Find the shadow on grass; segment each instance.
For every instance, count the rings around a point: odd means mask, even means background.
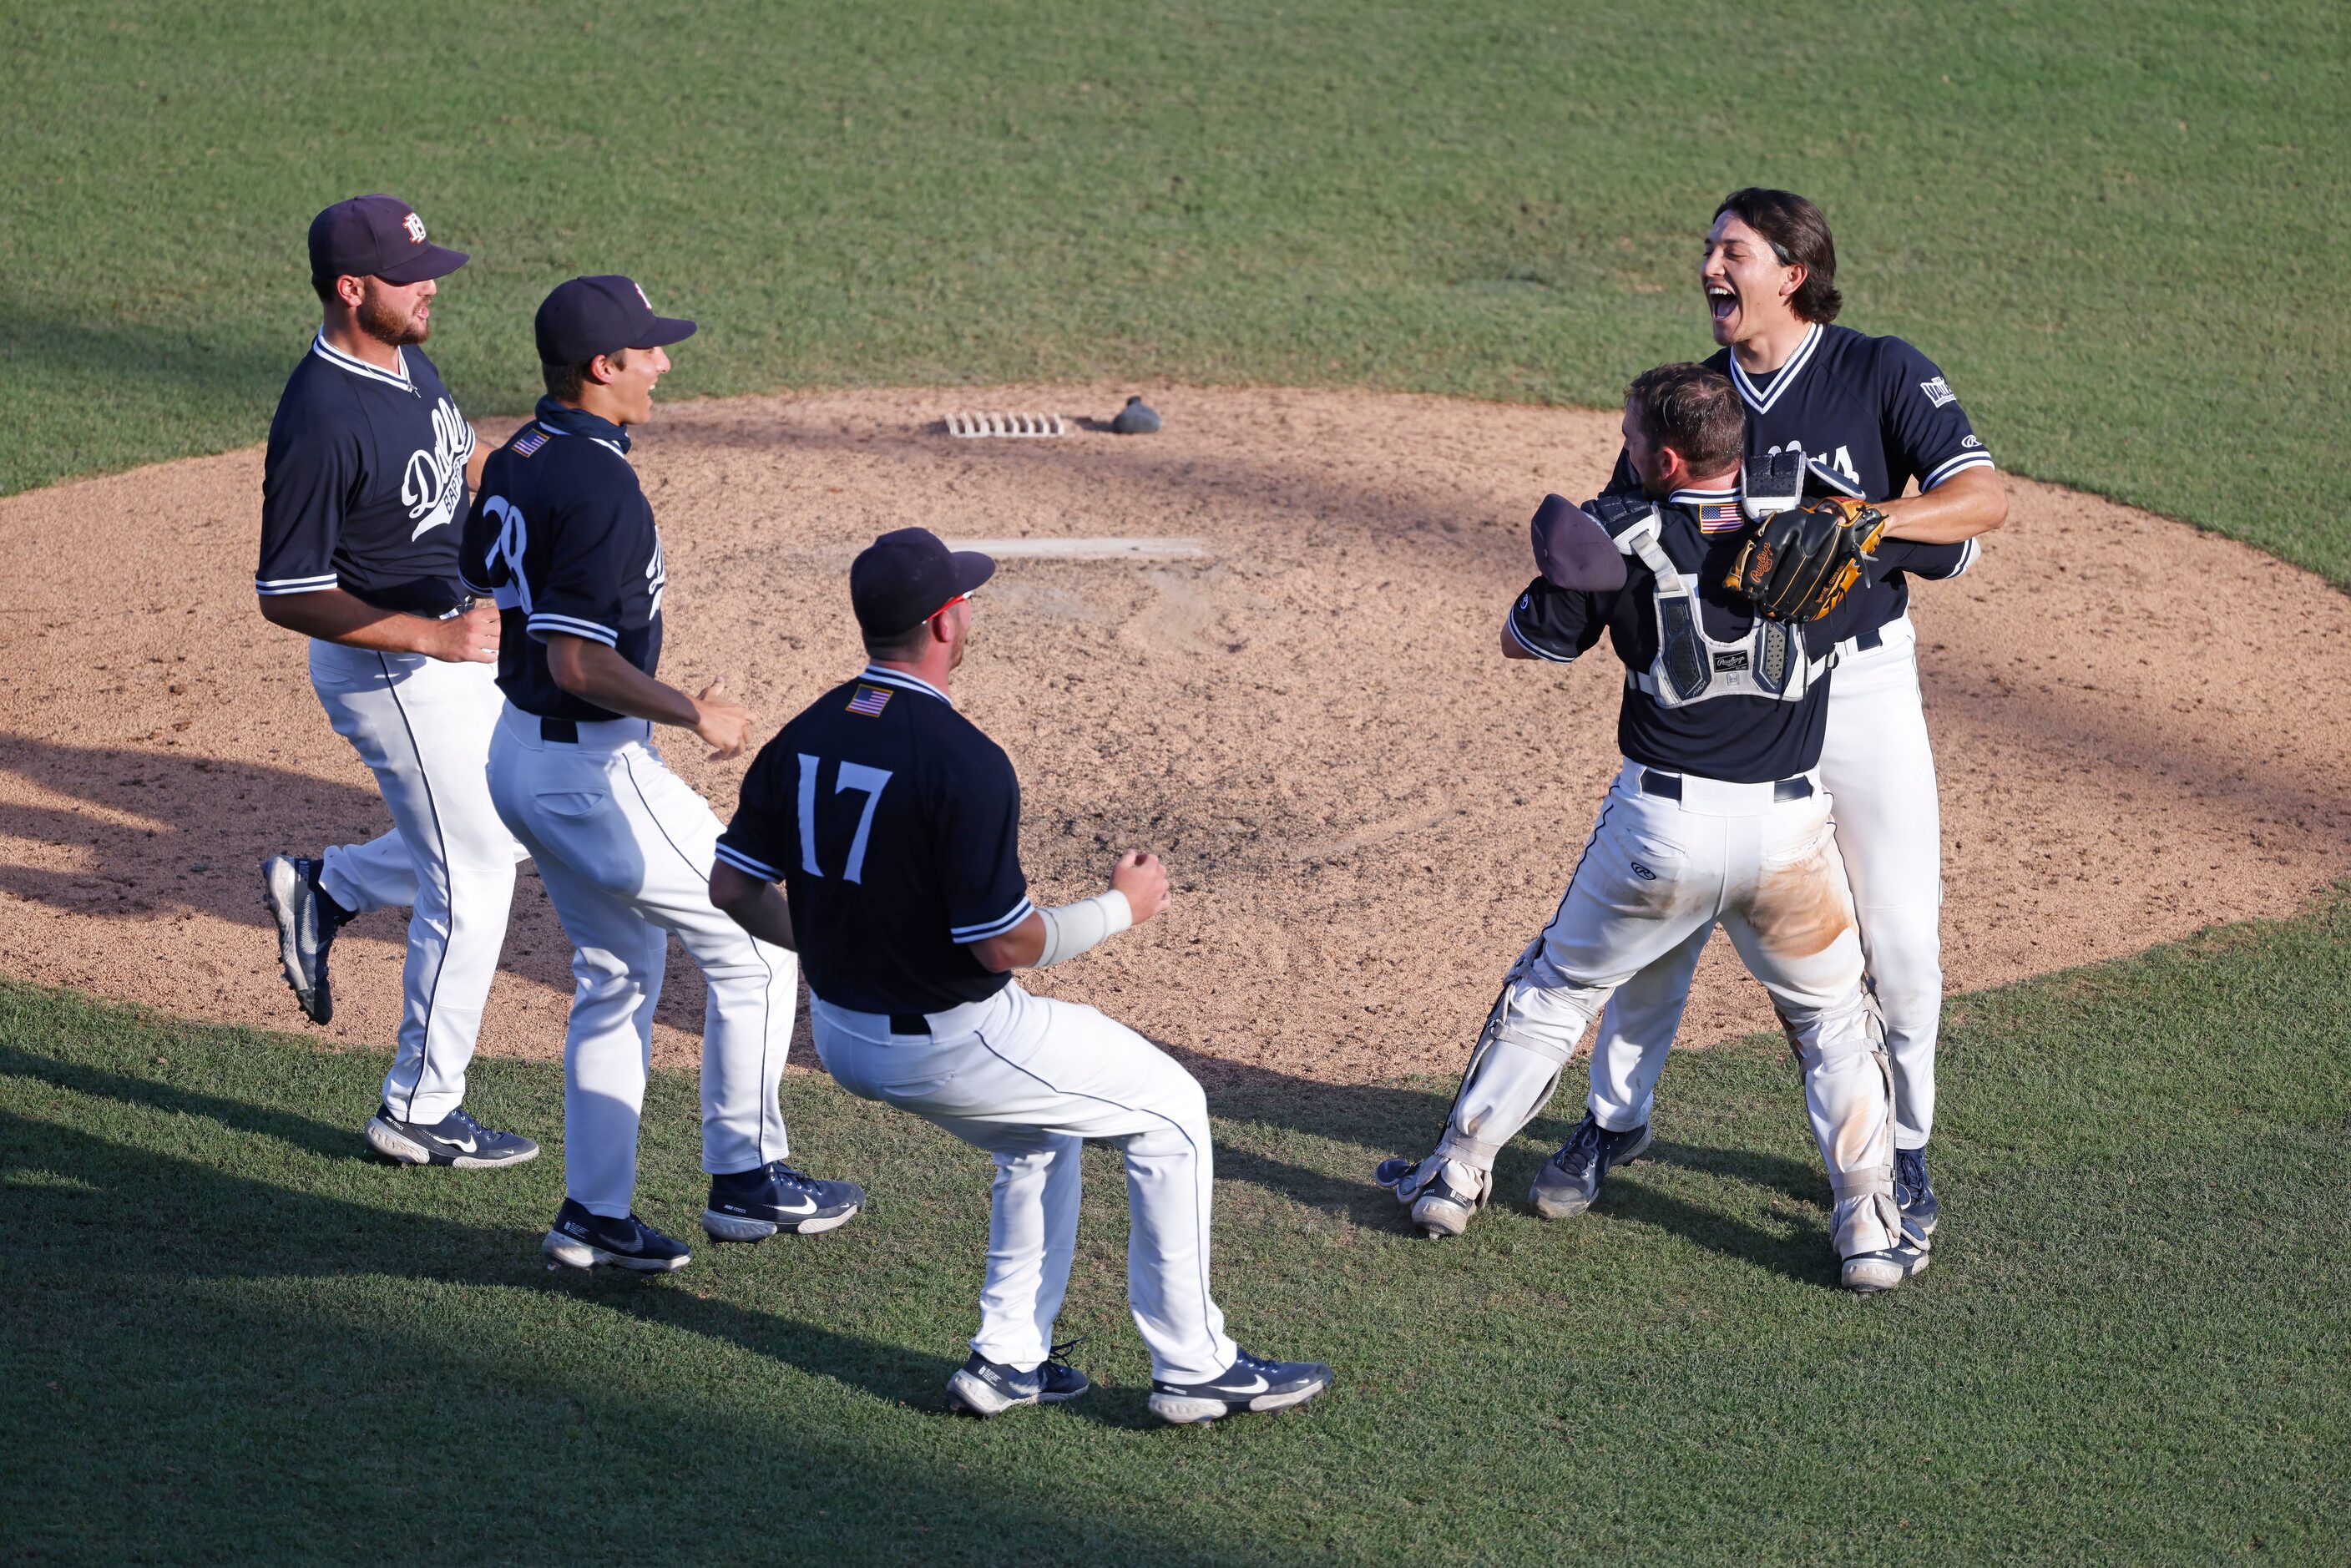
[[[738,1307],[615,1270],[579,1274],[549,1270],[539,1261],[538,1233],[456,1225],[451,1221],[381,1210],[228,1176],[166,1156],[141,1154],[153,1168],[106,1190],[126,1214],[183,1207],[196,1228],[212,1217],[268,1209],[273,1220],[241,1254],[207,1247],[199,1278],[370,1274],[507,1287],[527,1281],[569,1292],[609,1311],[717,1339],[889,1401],[949,1414],[943,1385],[960,1363]],[[214,1124],[274,1140],[325,1159],[372,1164],[350,1129],[287,1111],[0,1046],[0,1074],[40,1082],[80,1095]],[[125,1148],[57,1127],[21,1122],[7,1143],[19,1147],[37,1139],[70,1145],[70,1157],[56,1168],[79,1176],[121,1165]],[[1142,1430],[1157,1425],[1138,1399],[1093,1399],[1070,1407],[1066,1416],[1102,1426]],[[114,1259],[119,1273],[151,1271],[130,1260],[139,1254]],[[296,1235],[326,1239],[319,1247],[293,1245]],[[37,1187],[21,1196],[38,1208]],[[37,1230],[40,1216],[24,1217]]]
[[[432,1498],[433,1508],[410,1522],[434,1545],[470,1536],[514,1561],[534,1560],[554,1540],[596,1561],[649,1528],[686,1558],[804,1551],[829,1536],[834,1560],[986,1561],[1008,1541],[1036,1561],[1200,1559],[1199,1547],[1002,1491],[985,1464],[925,1462],[860,1429],[914,1409],[943,1422],[947,1359],[635,1278],[548,1279],[530,1235],[305,1193],[51,1124],[0,1113],[0,1145],[10,1171],[70,1174],[71,1186],[10,1182],[12,1275],[29,1292],[0,1343],[6,1360],[60,1333],[71,1342],[70,1369],[104,1368],[110,1386],[78,1397],[37,1455],[20,1449],[6,1486],[21,1546],[45,1540],[77,1551],[177,1553],[245,1528],[217,1500],[256,1487],[277,1499],[263,1558],[316,1558],[309,1532],[364,1531],[368,1514]],[[664,1351],[634,1333],[601,1333],[558,1308],[496,1309],[510,1322],[486,1342],[467,1333],[479,1302],[449,1318],[406,1315],[402,1281],[533,1291],[630,1321],[716,1341],[841,1385],[869,1402],[854,1409],[712,1396],[663,1378]],[[133,1469],[94,1512],[70,1482],[96,1420]],[[326,1312],[282,1308],[269,1291],[279,1281],[385,1281],[392,1297],[334,1297]],[[348,1134],[300,1117],[233,1105],[225,1124],[313,1145],[323,1132],[347,1149]],[[89,1246],[93,1214],[141,1216],[141,1246]],[[204,1116],[225,1103],[146,1085],[139,1104]],[[98,1093],[110,1073],[58,1073],[58,1086]],[[271,1439],[256,1448],[244,1428],[255,1410],[268,1409]],[[1145,1425],[1139,1408],[1092,1416],[1103,1426]],[[91,1400],[141,1405],[107,1419]],[[531,1354],[537,1335],[558,1335],[555,1354]],[[386,1412],[389,1376],[410,1408]],[[363,1428],[365,1459],[338,1442]],[[223,1429],[220,1402],[246,1410]]]
[[[1219,1178],[1245,1182],[1367,1228],[1407,1232],[1413,1228],[1392,1195],[1373,1181],[1373,1166],[1388,1153],[1420,1155],[1435,1145],[1451,1106],[1452,1090],[1410,1085],[1332,1085],[1268,1069],[1191,1057],[1186,1063],[1211,1082],[1210,1107],[1221,1119],[1358,1145],[1368,1152],[1357,1169],[1329,1170],[1283,1158],[1249,1138],[1221,1140],[1216,1155]],[[1827,1249],[1828,1186],[1818,1166],[1756,1150],[1658,1142],[1637,1162],[1611,1175],[1594,1207],[1599,1218],[1656,1227],[1708,1249],[1809,1284],[1835,1284]],[[1772,1229],[1675,1196],[1640,1179],[1643,1166],[1651,1163],[1746,1185],[1803,1206],[1806,1216]],[[1571,1136],[1583,1110],[1574,1092],[1581,1076],[1571,1069],[1566,1084],[1496,1164],[1494,1203],[1516,1207],[1543,1157],[1523,1148],[1522,1140],[1556,1146]],[[1800,1090],[1790,1103],[1790,1115],[1803,1116]]]
[[[618,1270],[578,1274],[544,1266],[538,1249],[538,1232],[472,1225],[298,1191],[47,1124],[0,1114],[14,1152],[9,1166],[69,1174],[78,1185],[70,1189],[12,1188],[17,1234],[54,1233],[82,1223],[63,1211],[87,1208],[93,1193],[114,1213],[141,1215],[143,1228],[202,1239],[191,1251],[127,1248],[90,1254],[80,1266],[89,1271],[153,1279],[161,1289],[185,1281],[368,1277],[551,1291],[613,1313],[720,1341],[880,1400],[953,1416],[942,1390],[959,1361],[759,1312]],[[348,1129],[147,1083],[131,1103],[178,1114],[211,1117],[214,1107],[235,1106],[222,1124],[288,1141],[335,1158],[362,1159]],[[71,1069],[29,1074],[80,1092],[105,1093],[99,1081],[115,1075]],[[1150,1426],[1139,1405],[1134,1414],[1071,1407],[1069,1415],[1103,1426]],[[24,1075],[30,1066],[57,1066],[11,1051],[0,1057],[0,1071]]]

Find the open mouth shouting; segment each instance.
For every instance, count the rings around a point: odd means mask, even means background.
[[[1736,291],[1724,282],[1708,281],[1703,286],[1712,320],[1718,327],[1727,324],[1738,313],[1739,300]]]

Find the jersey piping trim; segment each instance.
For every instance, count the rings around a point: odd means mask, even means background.
[[[1975,563],[1980,554],[1980,542],[1979,538],[1971,538],[1964,541],[1963,552],[1959,565],[1949,573],[1949,578],[1956,578],[1964,575]]]
[[[966,926],[951,927],[949,933],[952,941],[958,945],[968,945],[1001,935],[1024,922],[1034,910],[1031,903],[1024,894],[1008,914],[996,920]]]
[[[925,693],[953,706],[952,699],[942,691],[918,677],[869,664],[857,679],[893,685],[904,689]]]
[[[1808,364],[1823,335],[1823,327],[1813,322],[1803,340],[1779,371],[1773,372],[1774,380],[1768,393],[1760,391],[1739,363],[1734,350],[1730,363],[1732,378],[1743,401],[1757,413],[1768,413],[1800,376]]]
[[[397,375],[333,348],[325,341],[322,332],[314,338],[312,350],[329,363],[356,375],[373,380],[413,392],[417,390],[407,371],[404,350],[395,348],[395,354],[402,367]]]
[[[715,852],[716,859],[762,881],[772,883],[782,882],[783,876],[778,869],[731,847],[722,839],[716,843]]]
[[[1548,651],[1531,643],[1518,627],[1515,612],[1506,621],[1506,629],[1517,644],[1537,659],[1564,664],[1573,663],[1573,655],[1563,656]]]
[[[1726,501],[1738,498],[1739,492],[1733,487],[1701,489],[1681,489],[1674,491],[1667,499],[1667,505],[1680,505]]]
[[[1948,461],[1931,472],[1920,484],[1922,493],[1939,486],[1959,472],[1972,466],[1996,466],[1993,458],[1986,452],[1967,452]]]
[[[629,461],[627,452],[616,443],[601,437],[587,436],[583,438],[609,450],[625,462]],[[538,427],[555,436],[572,438],[576,437],[576,433],[565,431],[544,422],[538,422]]]
[[[527,620],[526,629],[534,633],[554,632],[573,635],[611,646],[617,645],[617,632],[592,622],[548,613],[535,613]]]
[[[277,580],[255,580],[256,592],[261,596],[279,596],[320,591],[338,588],[340,580],[338,574],[329,573],[320,576]]]

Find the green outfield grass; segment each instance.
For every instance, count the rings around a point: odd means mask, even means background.
[[[1634,371],[1707,348],[1691,263],[1713,201],[1737,183],[1790,183],[1821,199],[1839,230],[1853,326],[1912,337],[1944,364],[2003,464],[2221,528],[2349,583],[2351,538],[2329,494],[2351,343],[2333,266],[2351,205],[2351,24],[2336,0],[2064,0],[2005,5],[1254,3],[643,5],[98,4],[48,0],[0,12],[0,490],[256,440],[312,319],[300,233],[328,200],[391,187],[478,260],[447,292],[434,348],[469,411],[521,412],[535,390],[528,313],[549,284],[572,271],[629,269],[707,329],[679,359],[681,392],[1069,376],[1362,385],[1610,405]]]
[[[7,1307],[0,1317],[0,1553],[12,1559],[956,1562],[2196,1562],[2330,1558],[2351,1505],[2351,1322],[2341,1261],[2350,1249],[2351,895],[2305,915],[1955,1002],[1938,1149],[1948,1221],[1930,1272],[1893,1296],[1856,1301],[1832,1288],[1824,1197],[1784,1049],[1761,1041],[1677,1060],[1667,1075],[1655,1155],[1618,1175],[1593,1216],[1551,1227],[1505,1207],[1448,1245],[1405,1236],[1369,1166],[1430,1134],[1446,1085],[1353,1089],[1269,1082],[1220,1093],[1219,1293],[1246,1344],[1334,1363],[1339,1385],[1307,1411],[1176,1432],[1147,1417],[1144,1361],[1122,1304],[1123,1202],[1109,1156],[1094,1150],[1082,1253],[1064,1323],[1104,1386],[1082,1402],[980,1424],[946,1415],[942,1386],[971,1323],[985,1228],[986,1160],[921,1124],[795,1075],[787,1100],[803,1160],[871,1184],[871,1212],[833,1237],[717,1249],[661,1281],[548,1276],[535,1244],[559,1196],[560,1152],[507,1174],[422,1173],[370,1163],[355,1136],[382,1063],[256,1031],[191,1026],[20,985],[0,986],[0,1152]],[[641,1210],[676,1229],[700,1211],[691,1081],[663,1074],[651,1095]],[[473,1098],[486,1113],[552,1139],[560,1127],[553,1068],[487,1064]],[[1501,1186],[1515,1193],[1567,1118],[1551,1114],[1504,1158]]]

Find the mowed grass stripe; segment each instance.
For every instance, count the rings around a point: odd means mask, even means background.
[[[16,1549],[84,1560],[298,1559],[379,1551],[387,1532],[437,1556],[901,1561],[1552,1561],[1586,1552],[1672,1562],[2205,1560],[2261,1547],[2294,1561],[2325,1555],[2351,1495],[2351,1322],[2340,1290],[2351,1203],[2339,1147],[2351,1117],[2351,894],[2306,915],[1954,1002],[1936,1165],[1949,1218],[1929,1273],[1894,1296],[1858,1301],[1834,1290],[1820,1179],[1785,1050],[1763,1041],[1677,1059],[1666,1074],[1655,1154],[1619,1174],[1592,1217],[1547,1226],[1503,1204],[1454,1245],[1407,1237],[1366,1174],[1377,1155],[1426,1141],[1449,1084],[1353,1089],[1272,1081],[1220,1093],[1219,1292],[1245,1344],[1332,1360],[1341,1384],[1305,1413],[1179,1433],[1144,1412],[1147,1367],[1123,1306],[1123,1188],[1110,1151],[1092,1150],[1081,1252],[1063,1325],[1104,1387],[1077,1406],[979,1425],[946,1415],[942,1386],[970,1329],[985,1234],[987,1161],[923,1124],[795,1075],[786,1093],[800,1159],[871,1185],[872,1210],[834,1237],[700,1251],[690,1270],[657,1281],[548,1276],[535,1243],[560,1193],[559,1082],[549,1066],[483,1065],[474,1103],[551,1144],[533,1166],[487,1176],[399,1171],[360,1158],[356,1133],[381,1062],[256,1031],[189,1025],[20,984],[0,988],[0,1175],[9,1200],[0,1533]],[[650,1094],[640,1211],[687,1235],[702,1201],[691,1078],[659,1073]],[[1571,1094],[1505,1155],[1499,1189],[1511,1197],[1572,1119]]]
[[[420,0],[390,30],[365,6],[172,4],[141,8],[61,0],[0,16],[0,151],[16,175],[0,193],[0,490],[257,440],[314,315],[299,236],[319,206],[357,191],[392,188],[476,260],[444,296],[434,351],[470,412],[520,413],[536,392],[528,316],[548,286],[572,271],[630,270],[706,330],[679,356],[674,394],[1069,377],[1358,385],[1609,406],[1639,368],[1708,349],[1690,267],[1711,204],[1740,183],[1792,184],[1821,199],[1838,228],[1851,325],[1911,337],[1944,365],[2003,464],[2219,528],[2349,583],[2351,542],[2330,499],[2335,388],[2351,372],[2351,317],[2314,305],[2351,206],[2351,58],[2339,5],[2067,0],[2031,7],[1541,5],[982,3],[946,7],[650,5],[589,16],[560,7]]]

